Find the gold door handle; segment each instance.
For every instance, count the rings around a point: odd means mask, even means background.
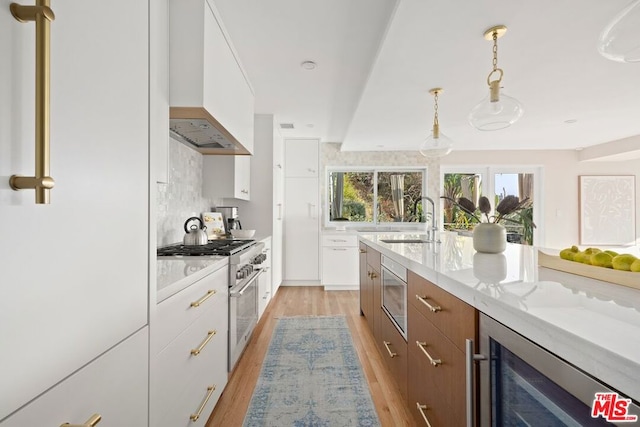
[[[216,290],[208,290],[206,294],[200,299],[190,304],[191,307],[198,307],[209,298],[215,294],[216,294]]]
[[[207,388],[207,394],[204,400],[199,408],[195,414],[190,415],[190,420],[194,422],[198,420],[200,417],[202,412],[208,401],[211,397],[216,388],[215,385],[214,385]]]
[[[93,414],[84,424],[73,424],[67,423],[61,424],[61,426],[59,427],[93,427],[97,425],[101,420],[101,415],[97,414]]]
[[[378,276],[375,272],[371,272],[371,279],[374,279],[378,277]]]
[[[428,358],[430,362],[430,364],[436,367],[442,363],[441,359],[435,359],[427,352],[425,346],[426,348],[427,343],[425,342],[416,341],[417,345]]]
[[[27,6],[11,3],[10,10],[15,19],[22,23],[31,21],[35,22],[36,57],[35,62],[36,71],[35,78],[35,176],[27,176],[11,175],[9,182],[10,186],[13,190],[30,189],[35,189],[36,204],[50,204],[50,189],[54,187],[55,181],[50,176],[50,48],[50,24],[56,17],[51,9],[49,0],[36,0],[36,6]]]
[[[427,405],[422,405],[418,402],[416,402],[416,404],[417,408],[425,422],[428,427],[431,427],[431,425],[427,417],[425,412],[428,408]]]
[[[391,342],[383,341],[383,343],[391,358],[393,358],[397,356],[397,353],[391,351],[390,347],[388,346],[392,343]]]
[[[428,297],[424,296],[416,295],[416,299],[417,299],[421,302],[432,312],[437,313],[437,312],[442,310],[441,306],[436,305],[432,305],[428,303],[426,299]]]
[[[190,351],[191,355],[196,356],[200,354],[200,353],[213,337],[217,332],[216,330],[213,330],[208,332],[207,336],[203,342],[201,343],[199,347]]]

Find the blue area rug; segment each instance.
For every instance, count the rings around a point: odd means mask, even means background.
[[[319,427],[380,426],[367,384],[353,344],[347,322],[345,317],[294,317],[278,319],[265,360],[244,421],[244,427]]]

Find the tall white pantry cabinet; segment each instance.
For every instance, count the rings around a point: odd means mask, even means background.
[[[319,262],[319,240],[320,224],[319,191],[319,141],[315,139],[285,139],[285,190],[284,243],[285,259],[283,280],[288,284],[294,285],[319,284],[320,277]]]
[[[0,348],[0,426],[58,426],[64,423],[83,424],[98,413],[106,426],[146,426],[148,422],[148,357],[149,173],[149,6],[148,0],[80,1],[50,1],[56,19],[51,24],[50,170],[55,182],[49,205],[35,205],[34,190],[13,191],[8,185],[11,174],[34,176],[35,23],[19,23],[9,12],[10,0],[0,0],[0,115]]]

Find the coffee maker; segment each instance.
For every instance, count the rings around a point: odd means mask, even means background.
[[[221,206],[216,208],[216,211],[222,213],[223,218],[223,222],[225,226],[225,231],[228,236],[231,234],[231,230],[236,229],[242,229],[241,223],[238,217],[238,207],[228,206]]]

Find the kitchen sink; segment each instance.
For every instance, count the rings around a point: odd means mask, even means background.
[[[386,243],[433,243],[433,240],[421,239],[382,239],[379,241]]]

